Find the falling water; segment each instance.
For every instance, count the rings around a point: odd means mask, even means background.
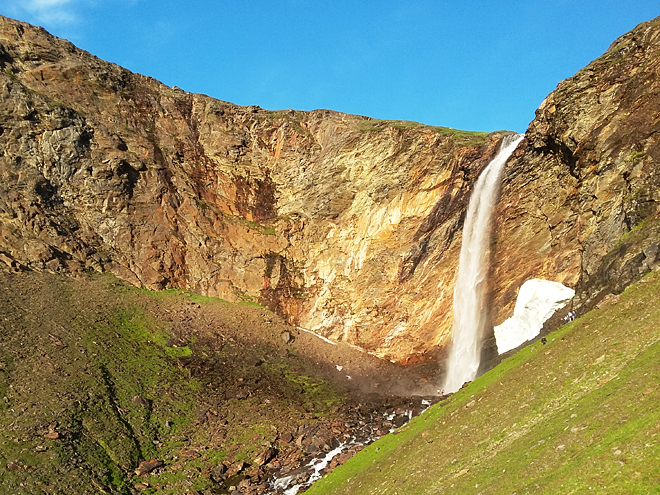
[[[451,344],[444,389],[446,393],[456,392],[465,382],[475,379],[480,364],[481,346],[487,319],[488,312],[484,305],[485,294],[487,289],[488,251],[491,235],[491,222],[492,212],[499,190],[500,176],[504,165],[519,143],[523,139],[523,135],[511,135],[504,138],[499,152],[478,178],[472,194],[465,219],[457,280],[455,288],[453,305],[454,315]]]

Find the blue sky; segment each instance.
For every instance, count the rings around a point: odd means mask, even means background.
[[[320,107],[378,118],[408,120],[463,129],[487,131],[505,129],[523,132],[543,99],[563,79],[570,76],[605,51],[613,40],[639,23],[660,15],[659,0],[547,0],[543,1],[441,0],[398,1],[234,0],[2,0],[1,14],[39,25],[99,57],[180,88],[243,105],[255,104],[264,108],[310,110]]]

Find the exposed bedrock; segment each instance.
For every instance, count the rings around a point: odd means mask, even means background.
[[[33,26],[3,18],[0,22],[0,258],[7,264],[41,270],[72,271],[91,268],[111,272],[132,283],[152,289],[186,288],[230,300],[250,299],[266,304],[295,324],[336,340],[344,340],[391,359],[408,359],[448,341],[452,317],[451,306],[463,214],[474,179],[496,151],[502,134],[458,133],[408,122],[385,122],[323,110],[308,112],[263,110],[256,106],[242,107],[196,94],[189,94],[101,60]]]
[[[253,300],[269,306],[297,325],[336,340],[344,340],[384,357],[411,363],[450,341],[452,302],[464,212],[476,177],[497,151],[503,133],[477,135],[405,122],[386,122],[329,111],[267,111],[255,106],[243,107],[173,88],[99,59],[38,28],[0,16],[0,261],[16,268],[73,272],[90,269],[112,272],[131,283],[153,289],[186,288],[230,300]],[[660,228],[657,221],[659,100],[659,32],[657,19],[620,38],[605,55],[562,84],[541,105],[524,141],[507,168],[496,228],[493,292],[496,324],[511,316],[518,286],[531,277],[554,280],[576,289],[576,305],[589,306],[608,293],[619,291],[658,263]]]
[[[658,203],[660,195],[660,20],[656,19],[642,24],[614,42],[606,53],[570,78],[562,81],[540,106],[515,157],[507,166],[497,220],[497,237],[495,243],[494,273],[495,323],[499,324],[512,314],[517,290],[529,278],[541,278],[560,282],[576,290],[573,306],[580,312],[592,307],[608,294],[620,292],[659,264],[660,228],[658,221]]]

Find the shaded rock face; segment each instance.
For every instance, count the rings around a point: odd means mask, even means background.
[[[202,95],[190,94],[102,61],[39,28],[0,17],[0,260],[16,268],[73,272],[89,269],[111,272],[132,283],[152,289],[185,288],[230,300],[253,300],[269,306],[295,324],[337,340],[345,340],[380,355],[399,360],[425,352],[448,341],[452,317],[451,305],[463,214],[474,179],[496,151],[502,134],[487,136],[457,134],[410,123],[386,123],[324,110],[271,112],[255,107],[240,107]]]
[[[507,166],[497,220],[496,252],[493,266],[494,276],[495,321],[500,323],[512,314],[517,291],[524,281],[535,277],[558,281],[577,290],[572,306],[582,311],[592,307],[608,294],[617,293],[658,265],[658,247],[660,240],[658,221],[660,171],[660,18],[642,24],[614,42],[606,53],[569,79],[562,81],[540,106],[515,157]]]

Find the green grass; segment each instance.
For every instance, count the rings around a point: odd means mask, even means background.
[[[657,304],[660,276],[653,275],[625,291],[617,305],[593,311],[548,336],[548,345],[531,344],[455,394],[444,404],[438,404],[400,430],[399,434],[386,436],[315,484],[307,493],[314,494],[336,493],[365,494],[478,493],[485,494],[518,493],[660,493],[660,485],[660,354],[660,308]]]
[[[13,422],[13,428],[3,430],[0,436],[0,465],[15,460],[31,468],[14,472],[0,470],[0,480],[7,486],[49,484],[63,475],[54,473],[61,469],[77,473],[75,482],[71,482],[70,493],[89,493],[90,487],[106,487],[121,493],[128,493],[130,482],[128,475],[141,460],[164,455],[153,440],[172,433],[163,426],[169,421],[182,428],[194,420],[193,409],[200,382],[176,364],[176,357],[192,354],[189,347],[174,348],[166,345],[170,335],[137,304],[128,303],[97,310],[82,309],[74,299],[69,299],[69,308],[56,306],[48,310],[55,321],[52,327],[43,334],[42,325],[27,325],[25,329],[35,348],[34,354],[25,356],[17,369],[12,370],[14,377],[22,375],[21,388],[4,391],[12,407],[0,418],[5,425]],[[39,434],[52,419],[57,419],[62,438],[56,441],[45,439]],[[73,293],[65,285],[56,289],[60,298],[73,298]],[[4,333],[3,344],[14,349],[11,339],[18,336]],[[149,406],[140,405],[133,400],[137,395],[148,401]],[[41,445],[46,451],[37,457],[29,458]],[[16,440],[11,431],[24,433]],[[45,364],[40,361],[42,355],[48,356]],[[72,459],[78,459],[76,467],[70,464]],[[14,418],[18,407],[23,412]],[[24,436],[29,430],[38,434]],[[54,349],[50,339],[57,343]]]
[[[436,126],[432,128],[437,132],[443,135],[453,136],[457,143],[462,144],[482,144],[486,142],[487,138],[490,133],[485,132],[471,131],[460,130],[447,127]]]
[[[332,419],[335,407],[347,398],[315,374],[313,363],[301,355],[282,356],[278,325],[263,323],[275,317],[254,302],[230,303],[184,290],[150,291],[127,286],[108,274],[72,279],[61,276],[29,272],[18,274],[0,273],[0,402],[0,493],[134,493],[134,484],[147,481],[151,487],[142,493],[177,494],[192,491],[222,493],[222,487],[209,476],[220,461],[252,461],[265,442],[274,442],[278,436],[309,422],[308,412],[317,418]],[[140,461],[155,457],[166,462],[161,470],[139,477],[132,473]],[[53,441],[43,436],[54,419],[61,437]],[[181,449],[193,449],[200,457],[188,458]]]
[[[392,127],[401,130],[420,128],[428,129],[445,136],[452,136],[458,145],[480,145],[485,143],[490,133],[486,132],[468,131],[439,126],[429,126],[413,121],[395,121],[389,120],[364,118],[357,122],[357,127],[359,131],[366,132],[379,132],[389,127]]]

